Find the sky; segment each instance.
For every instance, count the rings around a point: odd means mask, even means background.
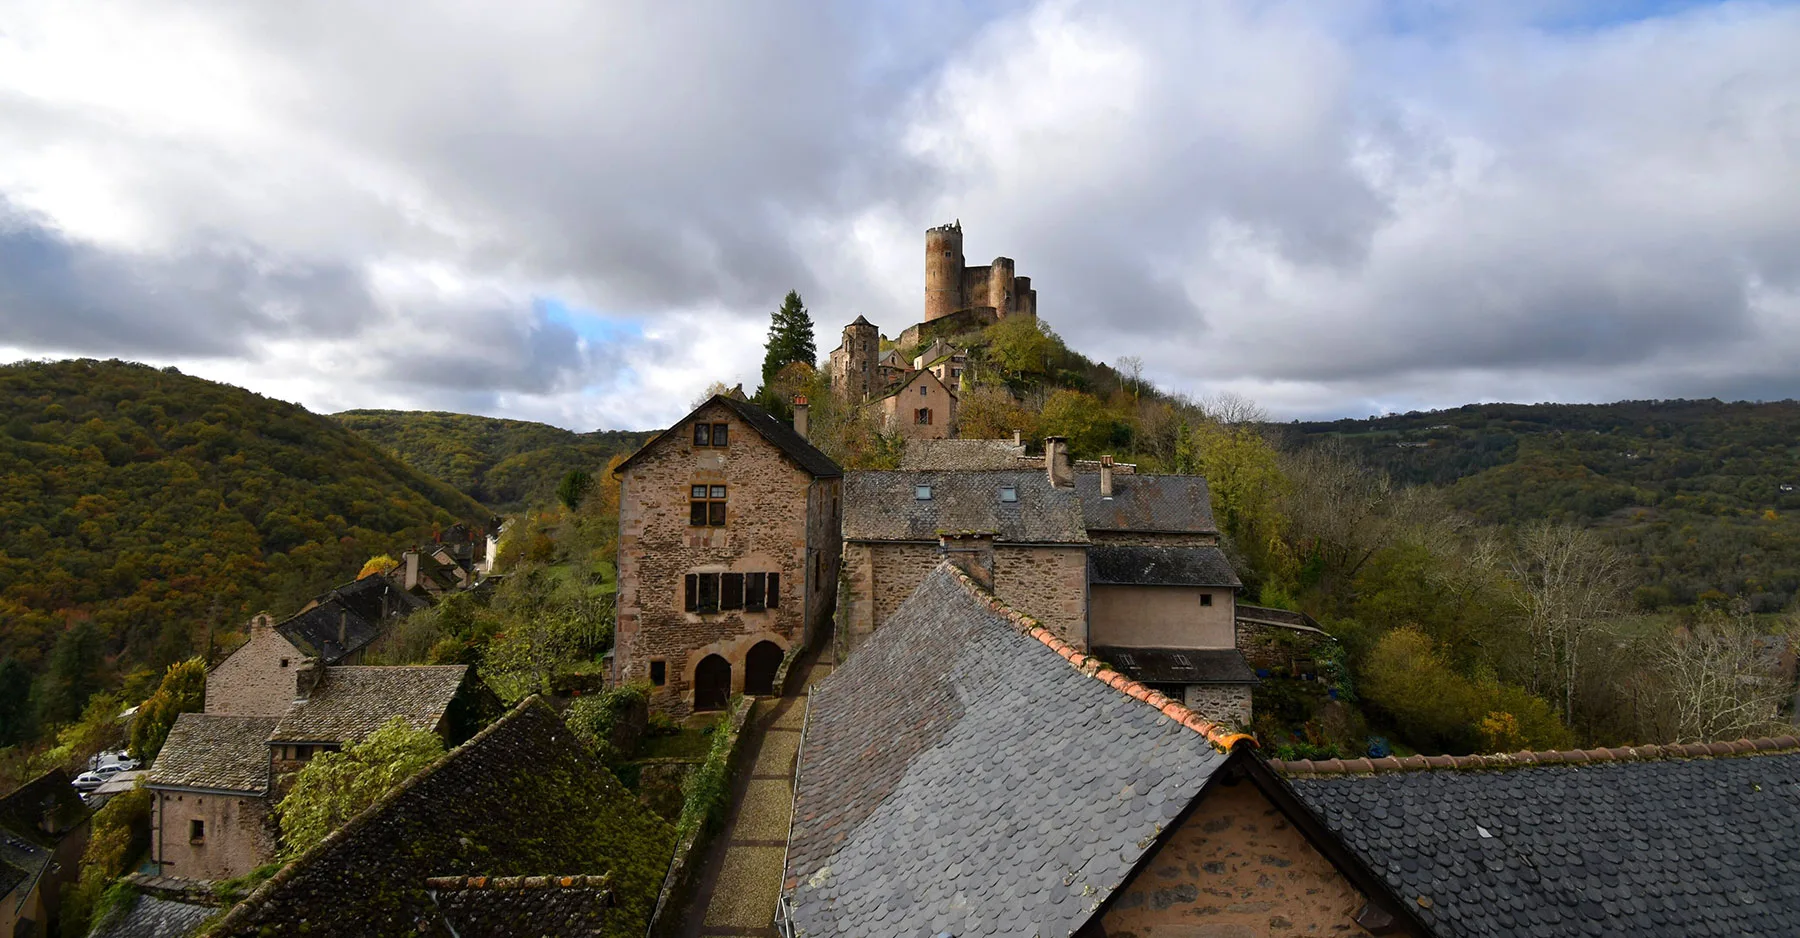
[[[1146,375],[1171,392],[1244,395],[1282,419],[1356,416],[1493,401],[1605,401],[1648,398],[1785,399],[1800,393],[1800,6],[1790,3],[1205,0],[1193,3],[898,0],[864,3],[387,0],[330,4],[0,0],[0,360],[112,356],[167,366],[329,412],[358,407],[446,410],[543,421],[578,430],[667,426],[714,380],[755,388],[770,313],[791,288],[807,301],[823,357],[859,313],[893,335],[922,316],[924,229],[960,219],[970,264],[1006,255],[1038,290],[1040,317],[1093,360],[1140,356]]]

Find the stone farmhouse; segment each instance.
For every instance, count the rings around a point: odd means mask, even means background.
[[[59,769],[50,770],[0,798],[0,936],[35,936],[44,934],[57,917],[63,889],[76,883],[79,862],[90,836],[90,811],[71,787],[68,775]]]
[[[785,656],[810,640],[828,620],[838,586],[843,470],[805,439],[805,400],[797,401],[794,427],[734,396],[716,395],[648,443],[615,469],[620,482],[619,584],[613,679],[619,682],[648,681],[653,687],[653,707],[674,714],[722,708],[733,693],[768,694]]]
[[[1800,791],[1800,737],[1560,752],[1288,762],[1264,760],[1253,742],[1080,650],[982,587],[972,556],[954,554],[931,571],[888,621],[811,693],[795,771],[795,804],[775,925],[782,934],[1067,935],[1075,938],[1351,934],[1451,938],[1497,935],[1786,935],[1800,919],[1800,870],[1791,859],[1795,791]]]
[[[195,880],[220,880],[242,875],[269,861],[277,850],[273,809],[299,769],[316,754],[356,743],[396,716],[414,728],[430,730],[452,744],[467,737],[484,712],[494,707],[490,692],[471,677],[467,666],[370,667],[321,665],[314,658],[296,658],[285,664],[264,662],[262,685],[246,679],[244,669],[234,669],[216,694],[209,674],[206,712],[180,714],[143,783],[153,792],[151,858],[163,875]],[[287,706],[278,713],[268,712],[279,695],[287,696]],[[259,650],[251,661],[265,662]]]
[[[876,631],[945,555],[970,556],[977,581],[1016,608],[1027,611],[1074,648],[1100,656],[1137,679],[1223,723],[1245,727],[1251,720],[1250,692],[1257,679],[1238,648],[1234,605],[1241,583],[1218,545],[1207,486],[1203,477],[1118,472],[1109,457],[1095,462],[1096,472],[1078,472],[1061,439],[1049,438],[1041,468],[912,469],[850,472],[846,477],[845,542],[844,641],[854,647]],[[1018,445],[998,441],[949,441],[908,449],[914,461],[946,466],[965,456],[976,466],[1029,464]]]

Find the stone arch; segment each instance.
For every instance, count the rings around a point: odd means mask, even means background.
[[[732,663],[718,654],[710,654],[701,659],[696,666],[694,676],[694,710],[723,710],[728,704],[732,691]]]
[[[752,696],[771,696],[774,692],[774,680],[784,655],[782,648],[772,641],[764,640],[755,644],[744,655],[744,694]]]

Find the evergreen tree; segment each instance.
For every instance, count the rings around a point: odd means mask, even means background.
[[[575,510],[593,484],[592,476],[584,470],[574,469],[565,476],[557,488],[557,497],[569,510]]]
[[[30,688],[31,679],[29,669],[16,659],[9,656],[0,661],[0,747],[8,746],[28,739],[31,735]]]
[[[101,667],[102,663],[101,635],[92,620],[84,620],[61,634],[50,656],[47,672],[43,676],[38,710],[40,722],[44,724],[67,723],[79,717],[88,698],[102,687]]]
[[[789,402],[772,400],[771,388],[782,369],[791,363],[802,362],[810,366],[816,365],[817,352],[812,321],[798,292],[790,290],[785,297],[780,308],[772,313],[762,372],[762,385],[755,398],[759,405],[778,414],[787,414]]]

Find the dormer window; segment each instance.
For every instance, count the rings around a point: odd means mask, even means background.
[[[1018,498],[1018,494],[1016,486],[1012,485],[1008,485],[1000,487],[1000,501],[1007,503],[1017,502]]]
[[[922,484],[915,487],[915,499],[922,501],[932,499],[932,487],[929,485]]]

